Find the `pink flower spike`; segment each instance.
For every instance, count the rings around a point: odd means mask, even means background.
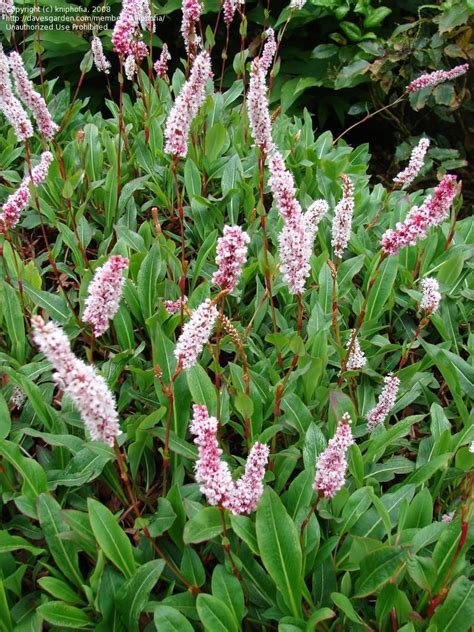
[[[261,68],[265,75],[266,75],[270,67],[277,49],[275,38],[274,30],[272,28],[268,28],[264,33],[265,37],[265,42],[260,61]]]
[[[218,315],[217,309],[210,299],[207,299],[192,313],[190,321],[186,323],[176,345],[174,354],[183,369],[187,370],[196,364],[197,360],[203,349],[204,345],[208,342]]]
[[[188,80],[184,85],[171,110],[166,121],[165,132],[166,141],[165,153],[182,158],[186,157],[188,149],[188,138],[191,125],[206,97],[206,83],[213,77],[209,53],[204,51],[197,56],[194,63]]]
[[[200,485],[200,491],[206,496],[207,502],[211,505],[217,505],[230,510],[233,514],[248,514],[255,510],[263,492],[263,480],[269,454],[268,446],[257,442],[252,447],[248,456],[243,477],[233,482],[229,466],[221,460],[222,451],[218,445],[217,437],[218,423],[216,418],[209,415],[206,406],[193,405],[193,417],[190,427],[190,432],[196,437],[194,441],[198,446],[199,458],[195,465],[196,480]]]
[[[41,154],[40,161],[36,166],[32,168],[31,173],[31,179],[34,185],[37,186],[44,183],[47,177],[49,167],[53,160],[53,156],[51,152],[47,151]]]
[[[356,331],[352,330],[347,346],[347,350],[352,349],[347,362],[347,370],[352,371],[363,369],[366,365],[367,362],[365,354],[362,351],[357,337],[353,340],[356,335]]]
[[[291,0],[290,5],[290,9],[293,11],[301,10],[306,3],[306,0]]]
[[[29,188],[30,180],[27,176],[16,191],[10,195],[0,211],[0,233],[13,228],[14,228],[19,221],[22,211],[28,207],[31,198]]]
[[[332,227],[332,238],[331,242],[333,246],[336,257],[341,258],[348,244],[350,237],[353,213],[354,211],[354,187],[350,178],[343,174],[341,178],[343,182],[343,195],[336,207]]]
[[[93,440],[101,440],[112,447],[115,439],[121,433],[115,399],[103,377],[99,375],[94,367],[87,365],[73,354],[69,341],[60,326],[52,322],[45,323],[41,316],[33,316],[31,320],[33,331],[33,339],[35,343],[53,366],[56,372],[53,377],[65,394],[70,397]]]
[[[296,220],[302,213],[301,205],[296,198],[296,190],[293,175],[286,168],[282,154],[278,151],[273,151],[269,157],[268,164],[270,175],[268,182],[272,192],[278,211],[285,221]]]
[[[167,44],[163,43],[162,51],[159,58],[154,65],[154,69],[158,76],[162,79],[166,77],[168,70],[168,62],[171,58],[171,55],[169,53]]]
[[[47,140],[51,140],[55,134],[60,128],[52,119],[44,99],[35,89],[34,83],[29,80],[23,64],[23,60],[17,52],[14,51],[9,54],[9,62],[12,74],[14,79],[15,89],[20,99],[31,111],[36,122],[39,131]]]
[[[15,8],[13,0],[0,0],[0,16],[12,16],[15,10]]]
[[[256,510],[264,489],[263,482],[269,455],[269,446],[256,442],[250,450],[242,477],[234,482],[234,488],[229,499],[225,504],[226,508],[230,509],[234,514],[249,514]]]
[[[97,71],[102,72],[109,75],[111,64],[106,58],[104,53],[103,48],[102,42],[98,36],[94,36],[91,41],[91,48],[93,56],[94,63],[96,67]]]
[[[419,306],[420,310],[424,310],[427,317],[428,316],[438,311],[441,299],[441,295],[439,291],[439,285],[436,279],[428,277],[421,280],[422,292],[423,292],[422,299]]]
[[[199,0],[183,0],[182,5],[182,14],[181,33],[184,40],[186,51],[189,55],[191,49],[196,47],[200,41],[199,37],[196,33],[196,22],[199,21],[203,7]]]
[[[255,58],[252,63],[251,67],[247,105],[249,119],[252,135],[256,144],[265,154],[269,154],[273,148],[271,119],[270,119],[268,98],[267,93],[267,88],[265,80],[265,73],[259,58]]]
[[[432,196],[428,196],[420,207],[413,207],[404,222],[397,224],[395,229],[388,229],[383,235],[380,243],[385,254],[396,255],[402,247],[416,245],[417,241],[426,238],[430,227],[437,226],[443,222],[448,216],[450,207],[455,197],[457,191],[456,182],[456,176],[447,174],[435,189]]]
[[[223,6],[224,22],[228,27],[231,23],[234,16],[237,4],[237,0],[223,0]]]
[[[179,298],[175,301],[168,300],[164,300],[163,303],[166,310],[171,314],[175,314],[181,311],[181,307],[186,305],[188,301],[188,296],[184,296]]]
[[[223,236],[218,239],[216,261],[219,267],[212,277],[212,282],[231,292],[236,287],[247,259],[247,250],[250,239],[247,233],[243,231],[239,226],[233,226],[225,225],[223,231]]]
[[[438,70],[431,73],[424,74],[411,82],[407,87],[407,92],[416,92],[427,87],[433,87],[443,82],[454,79],[466,73],[469,69],[469,64],[465,64],[459,65],[448,71],[442,70]]]
[[[96,270],[93,278],[88,288],[88,296],[85,302],[86,307],[84,313],[83,320],[91,326],[95,337],[101,336],[109,327],[109,321],[114,317],[118,310],[125,280],[122,273],[128,266],[129,260],[119,255],[115,255],[110,257],[106,263],[101,266]]]
[[[346,455],[348,449],[354,442],[351,429],[351,419],[348,413],[345,413],[342,418],[337,428],[334,436],[329,440],[327,448],[319,455],[316,464],[316,473],[313,485],[313,489],[328,498],[332,498],[344,485],[348,465]]]
[[[128,55],[131,53],[130,46],[134,38],[140,19],[142,7],[142,0],[123,0],[122,5],[122,9],[115,23],[112,35],[112,41],[114,48],[114,52],[123,55]]]
[[[422,138],[413,150],[410,157],[408,166],[394,178],[394,183],[405,187],[412,183],[423,167],[425,156],[430,144],[429,138]]]
[[[228,465],[220,459],[222,452],[218,445],[217,438],[218,423],[216,418],[209,416],[206,406],[193,405],[193,417],[190,427],[190,431],[196,437],[194,441],[198,446],[199,458],[195,466],[196,480],[200,485],[200,491],[206,496],[207,502],[211,505],[220,505],[230,498],[234,485]]]
[[[4,53],[0,43],[0,110],[8,121],[12,126],[16,137],[18,141],[24,141],[33,135],[33,128],[29,119],[19,100],[13,95],[8,59]]]
[[[126,57],[124,64],[124,71],[126,76],[128,80],[133,81],[134,75],[135,75],[136,65],[136,61],[134,55],[131,54]]]
[[[384,387],[380,395],[376,406],[367,415],[368,424],[367,425],[369,432],[372,432],[375,427],[384,423],[395,403],[400,385],[400,379],[392,374],[388,374],[384,379]]]
[[[453,519],[454,515],[454,512],[449,512],[451,513],[446,513],[442,515],[441,522],[447,524],[451,523]]]

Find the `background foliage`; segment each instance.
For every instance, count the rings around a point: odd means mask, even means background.
[[[119,155],[118,106],[101,92],[102,109],[90,106],[87,99],[72,101],[70,87],[52,77],[78,65],[86,50],[86,41],[41,37],[48,79],[45,88],[53,118],[64,123],[53,148],[56,159],[38,196],[51,252],[61,276],[58,284],[34,208],[29,209],[11,243],[2,237],[0,323],[1,394],[0,398],[0,630],[54,629],[139,630],[334,630],[467,631],[474,616],[468,551],[472,544],[472,456],[467,449],[473,435],[472,299],[472,220],[458,197],[451,219],[421,243],[385,260],[369,300],[360,339],[369,366],[339,387],[340,353],[331,325],[330,215],[320,225],[304,302],[303,335],[296,334],[296,304],[277,273],[276,242],[281,223],[266,186],[263,204],[259,204],[257,153],[249,141],[242,82],[228,73],[225,90],[209,96],[194,125],[191,152],[179,168],[185,215],[189,305],[192,309],[211,293],[216,239],[225,223],[243,224],[251,237],[249,260],[238,288],[226,301],[225,312],[245,340],[251,375],[250,397],[246,395],[241,366],[230,337],[222,337],[219,362],[211,344],[196,367],[176,380],[171,433],[171,487],[162,493],[162,449],[169,401],[154,371],[159,366],[166,384],[174,370],[174,345],[181,318],[167,313],[162,300],[178,298],[181,272],[171,160],[163,152],[163,122],[185,79],[181,68],[174,72],[170,86],[157,78],[152,85],[144,71],[124,99],[123,114],[130,148]],[[348,174],[355,183],[356,205],[351,242],[338,274],[340,328],[345,340],[361,308],[376,260],[380,235],[425,196],[423,191],[393,193],[375,229],[367,230],[386,197],[385,179],[375,185],[368,172],[369,146],[335,142],[330,131],[315,134],[311,115],[288,116],[302,101],[285,102],[286,83],[277,77],[273,99],[284,107],[275,124],[275,138],[296,181],[303,206],[323,196],[333,210],[341,194],[340,174]],[[91,359],[90,336],[79,320],[93,270],[112,253],[127,255],[131,261],[123,302],[110,330],[95,347],[94,361],[117,396],[123,432],[121,445],[142,515],[133,516],[112,448],[86,440],[80,418],[67,399],[60,401],[48,364],[29,341],[30,314],[45,312],[65,328],[78,355]],[[392,17],[360,3],[345,14],[344,4],[310,3],[298,19],[309,31],[315,18],[326,39],[307,64],[327,63],[323,88],[349,91],[340,99],[358,103],[395,94],[405,80],[395,53],[375,69],[374,59]],[[197,452],[188,434],[191,403],[205,403],[219,417],[225,457],[238,473],[247,453],[242,422],[251,416],[251,438],[275,445],[265,493],[257,512],[249,517],[226,514],[224,525],[218,509],[206,506],[192,475]],[[442,304],[399,374],[402,388],[389,426],[368,437],[364,416],[373,406],[384,375],[396,368],[417,326],[418,277],[436,276],[443,295]],[[348,484],[332,501],[321,501],[301,537],[301,526],[315,498],[312,490],[315,462],[345,411],[351,413],[357,444],[351,448]],[[433,33],[426,49],[410,57],[406,78],[441,58],[465,28],[455,16],[468,5],[455,3],[434,9],[443,20],[417,25],[417,34],[397,29],[387,45],[396,49],[398,38]],[[11,130],[4,125],[0,139],[0,194],[2,201],[20,180],[24,162]],[[433,144],[423,177],[462,167],[458,154]],[[266,214],[277,328],[274,332],[265,287],[261,215]],[[314,110],[316,123],[347,107],[327,92],[326,109]],[[290,31],[279,78],[292,74],[293,44],[300,36]],[[429,102],[436,116],[450,116],[452,94],[439,102],[437,91]],[[28,396],[21,411],[9,404],[15,384]],[[249,30],[262,23],[262,8],[249,11]],[[430,618],[429,603],[441,593],[445,598]],[[31,41],[24,58],[33,69],[35,46]],[[369,76],[375,79],[375,98],[362,86]],[[295,81],[317,76],[307,66]],[[299,90],[309,105],[318,93]],[[406,158],[408,145],[397,150],[396,158]],[[298,365],[283,381],[296,353]],[[440,521],[443,514],[454,512],[451,524]],[[38,157],[42,146],[35,140],[31,151]],[[274,410],[283,383],[281,407]],[[360,70],[347,71],[351,59]],[[461,44],[452,57],[465,55]],[[337,75],[328,71],[336,60]]]

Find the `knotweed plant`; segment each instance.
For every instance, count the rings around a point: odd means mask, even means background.
[[[299,109],[300,79],[279,75],[289,25],[303,25],[305,16],[334,9],[354,48],[353,64],[358,68],[376,44],[364,36],[344,7],[292,0],[278,16],[273,5],[225,1],[220,5],[183,0],[174,38],[158,18],[173,8],[139,0],[126,0],[111,8],[110,29],[70,38],[86,56],[64,89],[51,70],[52,40],[38,30],[27,37],[7,32],[0,54],[0,626],[4,630],[281,630],[468,631],[472,623],[472,575],[467,556],[472,542],[474,440],[470,316],[472,305],[470,192],[463,163],[455,162],[448,138],[415,112],[416,138],[407,137],[407,120],[396,120],[403,145],[381,167],[375,139],[357,122],[361,146],[348,145],[350,126],[335,137],[329,129],[316,129],[317,112]],[[465,40],[467,12],[429,7],[418,18],[449,16],[460,30],[443,54],[444,63],[419,77],[407,70],[400,99],[410,102],[432,92],[442,99],[467,96],[466,68],[446,65]],[[315,71],[318,113],[322,113],[333,66],[332,44],[323,44],[326,63],[320,66],[320,33],[316,33]],[[355,8],[360,24],[371,20],[366,5]],[[0,11],[13,15],[14,5],[4,1]],[[248,29],[248,16],[256,14],[258,28]],[[382,117],[393,103],[379,105]],[[419,28],[412,19],[403,28]]]

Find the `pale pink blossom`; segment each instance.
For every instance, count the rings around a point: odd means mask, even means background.
[[[293,176],[290,171],[286,168],[283,157],[279,151],[273,151],[269,157],[268,164],[270,175],[268,182],[272,192],[278,211],[285,221],[296,219],[302,214],[301,206],[296,197],[296,189]]]
[[[109,327],[109,321],[113,319],[118,310],[123,291],[125,280],[122,272],[128,267],[129,259],[118,255],[113,255],[105,263],[96,270],[93,278],[88,287],[88,295],[85,302],[85,308],[83,320],[91,326],[95,337],[97,337],[103,334]]]
[[[282,274],[289,291],[292,295],[301,294],[304,290],[306,281],[310,272],[310,267],[309,260],[312,253],[312,243],[307,237],[306,226],[303,215],[301,212],[298,216],[286,222],[278,236],[280,266],[280,270]]]
[[[246,463],[244,473],[241,478],[234,482],[234,486],[229,499],[224,505],[227,508],[234,514],[249,514],[256,510],[264,490],[263,483],[264,478],[269,455],[269,450],[268,446],[258,442],[251,447]]]
[[[265,42],[260,60],[260,66],[265,75],[266,75],[272,63],[274,56],[276,52],[277,48],[274,31],[272,28],[268,28],[264,33],[265,37]]]
[[[19,221],[22,211],[28,207],[31,197],[29,188],[30,178],[25,177],[19,187],[8,197],[0,212],[0,231],[5,232],[6,230],[14,228]]]
[[[223,236],[218,239],[217,246],[216,262],[218,266],[218,270],[213,274],[212,281],[223,289],[232,291],[238,283],[243,267],[246,263],[248,246],[250,239],[247,233],[238,226],[233,226],[225,225],[223,231]]]
[[[333,437],[330,439],[326,448],[319,456],[316,463],[316,473],[313,485],[313,489],[328,498],[332,498],[345,484],[347,467],[348,467],[347,456],[347,451],[354,442],[351,429],[351,419],[348,413],[345,413],[340,422]]]
[[[116,53],[123,55],[132,55],[138,59],[142,59],[147,53],[147,48],[144,42],[138,39],[141,35],[139,32],[139,26],[152,32],[154,31],[154,24],[149,7],[148,0],[123,0],[122,5],[122,9],[115,24],[112,35],[112,42]]]
[[[469,448],[469,452],[472,453],[474,453],[474,442],[473,440],[470,444]]]
[[[12,126],[17,140],[24,141],[33,135],[33,128],[29,119],[19,100],[13,95],[8,59],[4,53],[0,43],[0,110],[8,121]]]
[[[99,37],[94,36],[91,41],[91,47],[93,58],[96,68],[99,72],[104,72],[105,74],[109,74],[111,65],[109,61],[106,58],[103,49],[102,41]]]
[[[34,185],[37,186],[45,182],[49,169],[50,165],[53,160],[53,156],[51,152],[46,151],[41,154],[40,161],[36,166],[32,168],[31,173],[31,179]]]
[[[17,94],[23,103],[30,109],[35,120],[39,131],[47,140],[51,140],[60,127],[52,120],[45,99],[36,91],[33,82],[29,81],[21,56],[14,51],[9,54],[9,62]]]
[[[347,362],[347,370],[352,371],[359,370],[365,367],[367,362],[366,357],[361,348],[358,340],[356,335],[356,331],[352,329],[351,335],[349,338],[347,346],[347,350],[351,350]]]
[[[180,312],[182,308],[187,304],[188,300],[188,296],[183,296],[174,301],[170,300],[164,300],[163,303],[165,308],[170,314],[174,314]]]
[[[41,153],[40,162],[31,169],[31,178],[28,176],[24,177],[19,187],[14,193],[10,195],[0,211],[0,230],[3,231],[13,228],[19,222],[22,211],[27,208],[30,203],[31,197],[29,186],[32,181],[35,186],[41,185],[46,179],[50,165],[53,159],[51,152],[48,151]]]
[[[217,439],[218,422],[215,417],[209,416],[206,406],[193,405],[193,417],[190,427],[190,431],[195,436],[194,443],[198,444],[199,457],[195,466],[196,481],[200,484],[200,490],[206,496],[207,502],[211,505],[220,505],[229,499],[233,488],[233,481],[228,464],[221,460],[222,451],[219,447]]]
[[[210,299],[206,299],[197,309],[193,311],[190,320],[184,326],[175,348],[174,354],[180,365],[186,371],[196,364],[197,360],[203,349],[204,345],[208,342],[214,327],[218,314],[217,309]]]
[[[186,50],[188,54],[199,44],[200,38],[196,32],[196,24],[200,18],[203,6],[199,0],[183,0],[182,5],[182,16],[181,31],[184,41]]]
[[[439,70],[429,73],[424,74],[411,82],[407,87],[407,92],[416,92],[427,87],[432,87],[446,81],[454,79],[466,73],[469,69],[469,64],[465,64],[459,65],[448,71],[443,70]]]
[[[394,405],[396,400],[400,384],[400,379],[392,374],[388,374],[384,379],[384,388],[379,396],[377,404],[367,415],[368,422],[367,427],[370,432],[377,426],[383,424]]]
[[[421,207],[413,206],[404,222],[397,223],[396,228],[387,230],[383,235],[380,243],[384,253],[393,255],[406,246],[415,245],[418,240],[422,240],[426,238],[429,228],[441,224],[448,216],[450,207],[455,197],[457,188],[455,175],[445,175],[440,183],[435,189],[432,196],[427,196]]]
[[[9,404],[13,409],[20,410],[23,406],[26,400],[26,396],[22,389],[18,386],[14,384],[13,390],[11,396],[9,400]]]
[[[447,524],[451,523],[453,519],[454,515],[454,512],[449,512],[451,513],[446,513],[442,515],[441,522]]]
[[[223,8],[224,22],[228,27],[231,23],[234,16],[237,4],[237,0],[223,0]]]
[[[193,405],[193,419],[190,426],[190,431],[195,437],[194,442],[198,445],[199,457],[195,465],[196,480],[200,485],[200,490],[206,497],[207,501],[210,505],[223,507],[235,514],[248,514],[255,510],[263,492],[263,480],[268,459],[269,451],[267,446],[257,442],[251,448],[246,464],[244,473],[240,479],[233,481],[228,464],[221,460],[222,451],[219,447],[217,439],[218,423],[216,418],[209,415],[206,406]]]
[[[159,58],[154,65],[154,69],[158,76],[162,79],[166,77],[168,70],[168,61],[172,58],[168,50],[168,47],[166,43],[163,43],[162,51]]]
[[[328,203],[324,199],[320,199],[313,202],[308,209],[304,215],[306,227],[306,230],[312,234],[311,243],[313,242],[316,235],[319,224],[328,211],[329,209]]]
[[[340,176],[343,181],[343,195],[335,209],[332,227],[332,237],[331,242],[333,246],[336,257],[341,258],[348,244],[350,237],[353,213],[354,211],[354,187],[350,178],[344,174]]]
[[[280,151],[272,151],[269,158],[268,163],[270,174],[269,183],[277,208],[285,223],[278,237],[280,265],[280,270],[291,294],[298,294],[304,291],[305,284],[310,272],[310,259],[313,249],[314,240],[319,222],[328,208],[325,200],[317,200],[304,215],[300,204],[296,198],[296,189],[292,173],[287,169]]]
[[[421,310],[425,310],[426,316],[437,312],[441,301],[441,294],[439,291],[439,285],[436,279],[428,277],[421,280],[422,292],[422,298],[419,306]]]
[[[255,58],[252,62],[250,75],[248,96],[247,97],[247,108],[252,135],[256,145],[266,154],[270,153],[273,147],[272,134],[272,126],[269,111],[269,107],[264,69],[259,58]]]
[[[302,7],[306,4],[306,0],[291,0],[290,5],[290,9],[294,11],[302,9]]]
[[[15,10],[15,8],[13,0],[0,0],[0,16],[12,16]]]
[[[413,150],[410,157],[408,166],[394,178],[394,183],[403,186],[407,186],[413,182],[423,167],[425,156],[430,144],[429,138],[422,138]]]
[[[206,97],[206,83],[213,77],[211,66],[210,55],[204,50],[195,59],[189,78],[184,85],[171,110],[166,121],[165,132],[166,141],[165,148],[166,153],[183,158],[187,156],[188,146],[188,138],[191,125]]]
[[[136,63],[135,57],[131,54],[126,57],[124,64],[124,71],[126,76],[128,80],[133,81],[134,75],[135,75]]]
[[[112,446],[116,437],[121,433],[115,399],[104,378],[98,374],[95,368],[87,365],[72,353],[70,342],[60,326],[50,321],[46,323],[40,316],[33,316],[31,320],[33,331],[33,339],[35,343],[53,366],[56,372],[53,377],[65,394],[70,398],[80,414],[82,420],[93,440],[101,440]]]

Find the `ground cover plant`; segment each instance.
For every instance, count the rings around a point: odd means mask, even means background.
[[[24,54],[15,32],[0,50],[0,253],[0,630],[282,630],[468,631],[474,619],[471,561],[474,462],[472,333],[472,219],[463,198],[460,174],[426,133],[415,139],[394,178],[382,174],[378,184],[368,174],[370,145],[350,146],[343,135],[316,134],[310,114],[289,118],[272,98],[286,27],[262,30],[259,46],[250,49],[245,34],[245,5],[225,0],[216,29],[201,29],[201,5],[194,0],[182,2],[183,59],[170,74],[168,46],[153,58],[148,47],[154,24],[151,8],[140,0],[125,0],[110,36],[116,59],[105,55],[99,31],[80,67],[84,76],[93,64],[103,78],[104,111],[96,111],[68,89],[58,89],[42,72],[40,29],[34,54]],[[466,81],[467,63],[409,76],[399,99],[429,98],[437,87]],[[240,23],[242,35],[233,84],[223,87],[228,59],[214,45],[214,32]],[[295,19],[305,2],[292,0],[287,19]],[[14,4],[5,0],[0,9],[13,16]]]

